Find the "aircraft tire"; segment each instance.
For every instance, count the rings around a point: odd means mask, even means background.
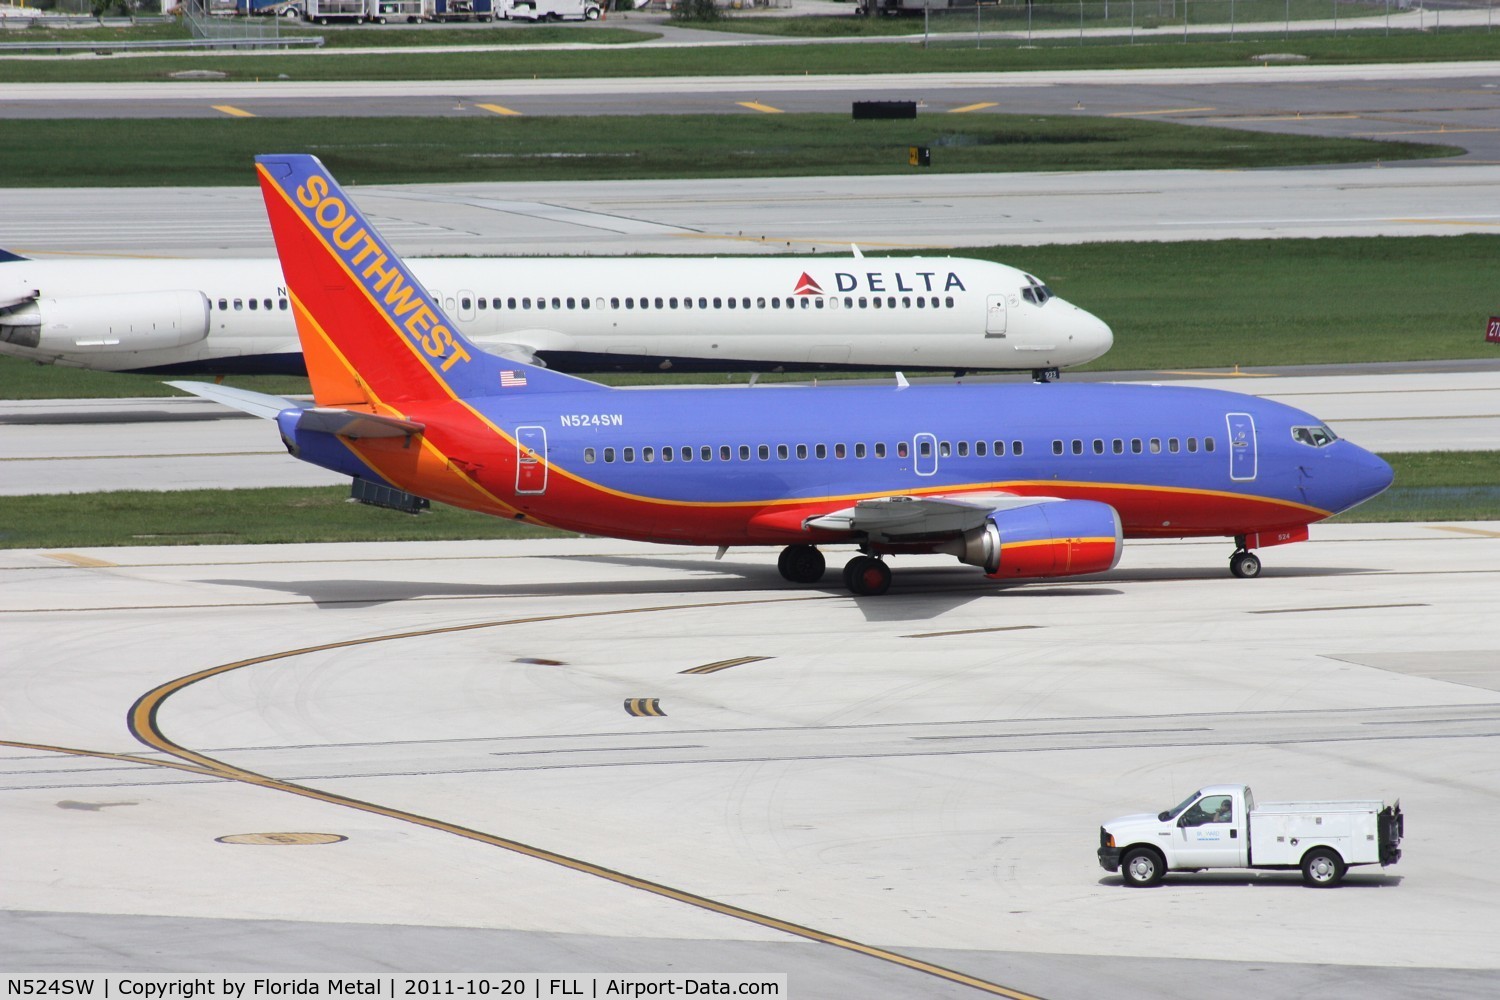
[[[880,560],[866,556],[858,556],[845,565],[844,580],[849,590],[856,596],[879,596],[885,594],[890,587],[892,575],[888,566]]]
[[[826,570],[826,562],[822,554],[814,545],[791,545],[784,548],[778,559],[778,569],[783,578],[793,583],[810,584],[820,582]]]
[[[1261,561],[1254,553],[1246,550],[1238,550],[1230,557],[1230,572],[1237,578],[1248,579],[1258,577],[1261,571]]]

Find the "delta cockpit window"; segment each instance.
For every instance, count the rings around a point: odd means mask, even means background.
[[[1314,425],[1312,426],[1299,426],[1291,428],[1293,438],[1300,443],[1316,448],[1324,447],[1339,439],[1337,435],[1330,429],[1324,425]]]
[[[1029,274],[1024,275],[1028,285],[1021,290],[1022,298],[1038,306],[1044,305],[1054,294],[1049,287],[1035,277]]]

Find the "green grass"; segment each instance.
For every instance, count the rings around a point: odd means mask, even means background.
[[[234,544],[556,537],[565,533],[436,504],[428,512],[415,516],[348,501],[348,486],[316,488],[273,488],[238,490],[132,491],[0,498],[0,548],[63,548],[105,546]]]
[[[1117,118],[929,114],[913,121],[856,121],[839,114],[765,114],[510,117],[479,113],[461,118],[327,118],[8,120],[0,150],[0,186],[103,186],[244,185],[250,182],[253,156],[269,150],[316,153],[344,184],[512,181],[528,169],[543,169],[550,180],[832,175],[910,173],[908,146],[925,145],[932,149],[932,172],[969,172],[1175,168],[1220,169],[1358,162],[1452,155],[1459,150],[1437,145],[1288,135]],[[38,149],[48,150],[45,165],[37,160]]]
[[[1500,451],[1441,452],[1395,453],[1383,455],[1395,470],[1395,484],[1384,494],[1330,520],[1339,523],[1360,523],[1454,520],[1500,520]]]
[[[346,487],[151,492],[127,491],[0,498],[0,548],[67,548],[159,545],[236,544],[566,537],[567,533],[437,505],[417,517],[350,502]],[[1493,519],[1500,516],[1500,452],[1447,452],[1386,455],[1397,471],[1397,485],[1380,497],[1336,519],[1341,522],[1367,522]]]
[[[1154,36],[1137,33],[1137,45],[1124,38],[1092,38],[1086,46],[1064,39],[1026,45],[1023,38],[979,50],[960,40],[923,48],[919,43],[772,45],[632,50],[625,46],[603,50],[549,51],[520,50],[430,53],[313,54],[133,57],[128,59],[52,60],[0,59],[0,82],[98,82],[166,80],[176,71],[209,69],[225,72],[234,80],[433,80],[760,75],[1002,71],[1223,66],[1247,65],[1254,56],[1267,52],[1267,40],[1181,41],[1164,32]],[[1305,55],[1312,65],[1493,59],[1496,37],[1482,29],[1404,35],[1275,37],[1273,52]]]
[[[965,248],[955,255],[1002,261],[1040,275],[1061,295],[1107,320],[1115,332],[1115,347],[1089,369],[1118,371],[1220,368],[1242,366],[1454,359],[1490,356],[1500,348],[1483,341],[1485,322],[1495,307],[1495,261],[1500,261],[1500,234],[1445,237],[1336,238],[1168,243],[1103,243],[1068,246]],[[110,397],[176,394],[162,385],[163,377],[87,372],[0,358],[0,399]],[[278,378],[231,378],[229,383],[279,395],[307,392],[305,380]],[[701,382],[704,376],[605,379],[604,381]]]

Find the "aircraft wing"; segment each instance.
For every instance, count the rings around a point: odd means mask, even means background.
[[[1050,502],[1058,498],[1025,496],[1001,492],[952,495],[892,496],[860,500],[853,506],[806,519],[804,526],[811,529],[857,533],[877,541],[903,541],[959,535],[980,526],[996,511]]]
[[[526,344],[482,338],[484,337],[472,338],[476,344],[487,353],[499,357],[534,365],[541,365],[540,360],[536,357],[534,348]]]

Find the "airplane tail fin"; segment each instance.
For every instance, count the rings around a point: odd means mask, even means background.
[[[600,385],[518,361],[491,356],[464,337],[385,240],[365,218],[316,157],[300,154],[256,156],[257,171],[316,402],[321,406],[359,407],[448,398],[463,399],[507,394],[606,388]]]
[[[0,263],[19,261],[28,259],[28,258],[8,251],[0,247]]]

